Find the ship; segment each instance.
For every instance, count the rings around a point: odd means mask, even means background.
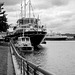
[[[20,38],[23,34],[24,37],[30,37],[31,45],[33,46],[37,46],[41,44],[45,38],[47,31],[46,33],[46,29],[45,26],[41,24],[40,26],[39,21],[41,20],[37,17],[38,18],[32,17],[30,15],[32,14],[30,12],[31,10],[29,10],[29,13],[29,17],[26,17],[26,8],[24,5],[25,9],[24,7],[25,11],[24,13],[25,13],[24,17],[23,18],[21,14],[21,17],[21,18],[17,20],[17,24],[18,24],[12,34],[13,35],[8,35],[8,37],[13,37],[13,39],[14,41],[18,39],[19,36]],[[31,4],[31,1],[29,0],[29,8],[30,9]],[[25,6],[26,4],[26,0],[24,0],[25,5],[24,3]],[[21,8],[22,8],[22,4],[21,3]],[[22,13],[22,11],[21,9],[21,13]]]
[[[15,44],[14,44],[16,48],[20,48],[20,51],[25,52],[33,52],[34,49],[32,45],[31,44],[30,39],[31,38],[27,37],[21,36],[23,37],[18,37],[18,39]]]
[[[57,35],[46,35],[45,40],[58,40],[56,41],[63,40],[67,40],[67,36]]]

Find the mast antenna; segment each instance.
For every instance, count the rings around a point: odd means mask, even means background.
[[[21,19],[23,16],[22,8],[23,10],[22,4],[22,0],[21,1]]]
[[[26,0],[24,0],[24,16],[26,19]]]
[[[31,1],[29,0],[29,19],[31,16]]]

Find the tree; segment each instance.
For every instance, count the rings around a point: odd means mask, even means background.
[[[2,11],[3,7],[1,7],[5,4],[4,3],[0,3],[0,33],[2,31],[6,32],[9,27],[7,23],[7,20],[5,12],[7,11]]]

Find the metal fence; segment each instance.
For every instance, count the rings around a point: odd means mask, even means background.
[[[50,73],[49,73],[41,68],[32,63],[28,61],[18,53],[13,43],[11,42],[10,41],[10,45],[12,48],[13,52],[12,56],[13,54],[16,58],[20,67],[20,71],[21,75],[54,75]]]

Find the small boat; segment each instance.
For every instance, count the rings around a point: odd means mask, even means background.
[[[26,36],[22,37],[18,37],[18,39],[15,45],[15,47],[17,47],[21,49],[21,51],[26,52],[32,52],[34,50],[32,45],[31,44],[30,37],[24,37]]]

